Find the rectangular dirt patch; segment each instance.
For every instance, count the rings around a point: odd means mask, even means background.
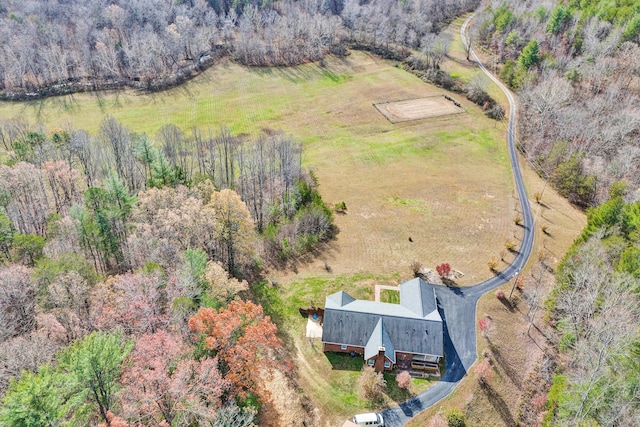
[[[461,113],[465,111],[464,109],[455,104],[458,102],[452,99],[447,99],[441,95],[429,97],[414,99],[383,103],[373,103],[374,107],[392,123],[410,121]]]

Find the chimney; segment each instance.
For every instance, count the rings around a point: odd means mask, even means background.
[[[375,361],[374,368],[376,372],[380,372],[384,370],[384,363],[386,359],[385,356],[385,347],[381,345],[378,349],[378,354]]]

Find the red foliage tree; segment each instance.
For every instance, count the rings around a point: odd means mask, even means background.
[[[218,362],[216,358],[205,358],[199,361],[193,360],[188,356],[189,348],[183,345],[180,337],[161,331],[149,335],[145,335],[139,338],[131,355],[131,364],[123,373],[121,381],[126,388],[120,397],[125,418],[136,425],[172,425],[204,425],[214,419],[216,410],[220,407],[222,394],[228,389],[228,383],[222,377],[218,369]]]
[[[210,308],[201,308],[196,315],[191,317],[189,321],[189,326],[191,330],[199,334],[204,338],[205,348],[216,353],[224,367],[225,378],[236,388],[235,392],[244,397],[249,390],[263,396],[266,391],[261,389],[259,380],[262,369],[273,369],[276,365],[274,354],[282,348],[282,342],[276,335],[276,327],[271,321],[269,317],[264,315],[262,307],[249,301],[233,300],[228,307],[216,311]]]
[[[98,424],[98,427],[128,427],[129,425],[124,419],[110,411],[106,412],[106,416],[108,421],[108,425],[107,423],[102,423]]]
[[[487,317],[482,317],[484,318],[479,319],[478,324],[483,336],[486,337],[493,329],[493,323],[491,319]]]
[[[442,279],[448,279],[450,276],[451,268],[449,264],[448,263],[444,263],[437,266],[436,265],[436,270],[439,275]]]
[[[478,364],[475,368],[475,372],[478,380],[481,385],[488,385],[491,381],[493,377],[493,370],[491,365],[488,359],[484,359],[483,361]]]
[[[112,330],[120,327],[129,334],[139,334],[152,333],[165,327],[169,321],[166,308],[167,303],[162,291],[162,284],[159,276],[127,273],[123,275],[112,277],[105,282],[97,285],[92,295],[91,316],[97,327],[101,329]]]

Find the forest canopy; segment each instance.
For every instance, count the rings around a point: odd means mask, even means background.
[[[73,0],[67,1],[1,0],[0,9],[0,92],[5,99],[31,98],[35,96],[126,86],[150,89],[157,89],[177,84],[227,55],[246,65],[290,65],[319,60],[329,53],[344,54],[346,47],[352,44],[391,55],[398,50],[420,47],[427,36],[464,11],[470,11],[477,6],[479,0],[415,0],[407,2],[392,0],[376,0],[364,3],[357,0],[247,1],[190,0],[186,1],[160,0]]]
[[[640,2],[633,0],[612,2],[595,0],[527,2],[509,1],[492,1],[476,22],[477,41],[496,55],[496,59],[501,63],[500,77],[520,94],[519,124],[520,149],[544,179],[550,180],[563,196],[579,206],[588,207],[607,200],[609,187],[619,181],[627,183],[631,200],[640,197],[640,176],[637,172],[640,165],[640,91],[640,61]]]
[[[582,235],[565,257],[556,274],[556,285],[547,303],[548,313],[556,327],[559,356],[559,362],[549,394],[548,410],[543,425],[569,424],[634,425],[640,413],[637,396],[640,388],[640,368],[638,361],[640,342],[638,327],[640,320],[640,252],[638,246],[640,239],[640,202],[627,204],[615,192],[609,201],[589,211],[587,225]]]
[[[281,266],[332,236],[332,214],[318,194],[316,178],[302,168],[302,147],[294,138],[272,131],[253,136],[233,136],[226,129],[204,135],[195,129],[190,136],[171,124],[164,127],[154,136],[135,133],[108,115],[95,136],[81,130],[54,129],[46,133],[18,119],[7,121],[1,131],[6,157],[0,168],[0,363],[0,424],[12,426],[60,424],[220,425],[236,419],[238,426],[251,426],[260,407],[271,398],[267,386],[270,371],[287,360],[275,325],[259,306],[251,302],[250,285],[261,279],[264,266]]]

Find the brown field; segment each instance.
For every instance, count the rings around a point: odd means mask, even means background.
[[[461,113],[465,110],[458,107],[451,101],[444,98],[444,96],[434,96],[425,98],[413,99],[383,103],[374,103],[375,108],[382,114],[392,123],[396,123],[430,118]]]

